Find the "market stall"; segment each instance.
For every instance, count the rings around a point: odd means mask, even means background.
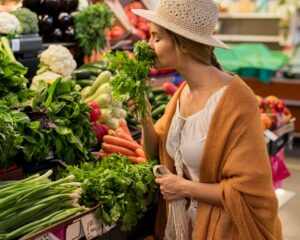
[[[173,69],[154,69],[151,65],[153,55],[145,42],[150,36],[150,25],[146,20],[131,13],[132,8],[154,9],[156,1],[44,1],[24,1],[22,11],[12,8],[0,16],[0,21],[10,21],[11,29],[0,29],[0,134],[0,239],[54,239],[65,240],[72,239],[127,240],[142,239],[153,234],[158,197],[158,187],[154,181],[153,168],[158,162],[154,159],[147,159],[141,144],[141,128],[139,121],[147,112],[144,96],[148,98],[152,106],[151,116],[155,122],[162,116],[169,101],[184,79]],[[259,29],[246,28],[251,32],[238,32],[242,27],[233,25],[244,24],[252,26],[256,20],[266,25],[269,20],[275,26],[282,18],[280,14],[254,14],[230,13],[227,6],[218,1],[223,12],[220,17],[220,28],[215,31],[221,39],[232,44],[232,52],[215,52],[225,70],[239,74],[257,95],[266,144],[269,154],[275,188],[280,188],[282,181],[290,175],[284,163],[284,148],[292,145],[293,137],[299,133],[299,84],[297,79],[285,79],[296,75],[298,54],[286,55],[283,50],[286,43],[293,48],[289,39],[295,39],[294,25],[289,28],[272,29],[263,36]],[[136,116],[128,115],[127,102],[135,94],[138,107]],[[297,15],[288,20],[292,23]],[[268,44],[256,44],[261,41]],[[296,60],[291,62],[292,55]]]

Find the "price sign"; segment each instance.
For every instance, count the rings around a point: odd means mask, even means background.
[[[36,238],[33,240],[59,240],[59,238],[58,238],[51,233],[45,233],[47,234],[43,234],[43,235]]]
[[[267,130],[264,131],[264,135],[272,141],[276,141],[278,138],[278,136],[271,131],[267,129]]]
[[[97,237],[97,220],[94,215],[95,214],[87,214],[81,218],[81,221],[85,235],[86,239],[89,240],[94,238]]]
[[[13,52],[16,51],[20,51],[20,39],[11,39],[11,48]]]

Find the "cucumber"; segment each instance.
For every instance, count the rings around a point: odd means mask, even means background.
[[[90,76],[98,76],[103,70],[103,69],[91,66],[88,66],[80,68],[77,70],[86,70],[90,72]]]
[[[80,85],[82,87],[91,86],[94,82],[94,80],[88,79],[79,79],[81,80],[76,80],[76,83]]]
[[[164,101],[168,99],[168,95],[162,94],[158,95],[154,98],[154,103],[160,101]]]
[[[163,104],[161,105],[152,111],[151,115],[153,118],[157,118],[160,114],[164,113],[166,106],[166,104]]]
[[[82,79],[88,79],[91,75],[90,71],[86,69],[78,69],[74,70],[72,74],[72,78],[77,80]]]
[[[107,82],[109,81],[111,76],[112,76],[111,72],[107,71],[102,71],[104,72],[101,72],[95,80],[93,84],[91,89],[90,94],[94,94],[97,90],[102,84]]]
[[[152,93],[155,94],[160,94],[164,93],[164,88],[162,87],[156,87],[152,88]]]

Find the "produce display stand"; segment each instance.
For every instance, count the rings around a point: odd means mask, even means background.
[[[269,84],[263,83],[257,79],[253,78],[243,78],[250,88],[258,95],[263,96],[274,95],[284,100],[286,104],[289,108],[292,114],[296,118],[295,125],[295,130],[294,137],[300,137],[300,121],[296,119],[300,119],[300,79],[273,78]]]
[[[73,216],[69,218],[59,222],[53,225],[23,239],[24,240],[40,240],[44,239],[59,240],[66,240],[85,239],[89,240],[93,239],[98,240],[140,240],[148,236],[153,234],[154,228],[154,221],[156,213],[156,206],[151,206],[142,218],[139,220],[137,225],[130,231],[122,231],[119,226],[106,226],[100,219],[96,218],[95,213],[100,206],[96,206],[82,213]]]

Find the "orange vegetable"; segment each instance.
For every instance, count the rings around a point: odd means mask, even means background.
[[[103,158],[109,155],[110,154],[101,150],[98,155],[100,158]]]
[[[127,125],[125,121],[126,120],[120,119],[119,122],[119,127],[125,131],[126,133],[130,134],[131,137],[131,135],[130,130],[129,130]]]
[[[146,161],[146,159],[142,157],[137,157],[137,163],[145,163]]]
[[[126,133],[122,130],[121,129],[117,129],[116,132],[116,136],[123,139],[130,141],[134,141],[132,137],[132,136],[127,133]]]
[[[141,147],[136,143],[132,142],[134,141],[129,141],[118,137],[107,135],[103,137],[103,142],[106,143],[121,147],[131,150],[135,151],[137,149]]]
[[[128,156],[135,156],[135,153],[132,151],[123,147],[112,145],[113,144],[102,143],[102,148],[105,152],[112,153],[118,153]]]
[[[116,132],[114,130],[110,129],[108,130],[108,134],[112,136],[116,136]]]
[[[141,157],[146,158],[145,155],[144,151],[141,147],[137,149],[136,148],[135,152],[137,156]]]

